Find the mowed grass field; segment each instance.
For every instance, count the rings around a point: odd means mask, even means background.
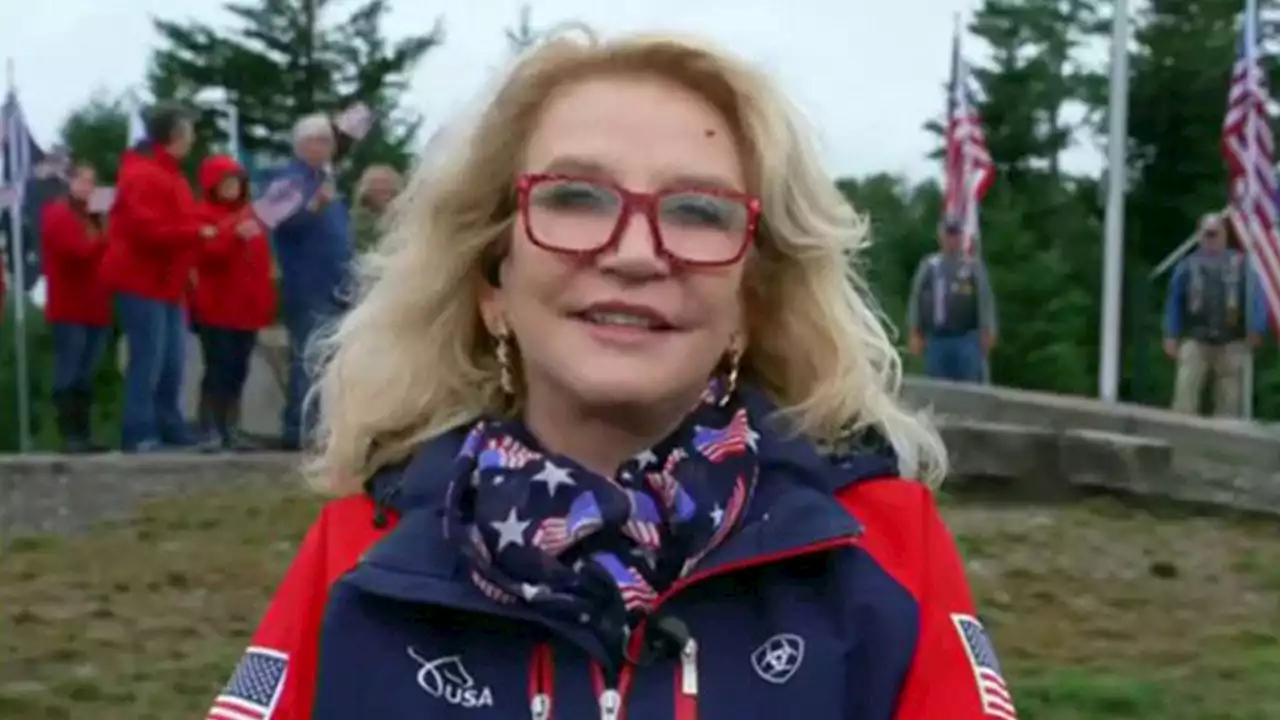
[[[943,506],[968,561],[970,575],[1025,720],[1076,720],[1112,718],[1276,720],[1280,713],[1280,524],[1270,521],[1203,517],[1129,509],[1116,500],[1102,499],[1061,507],[980,505],[948,499]],[[227,677],[319,503],[298,491],[266,488],[252,495],[215,493],[147,505],[137,519],[69,539],[44,537],[13,540],[0,555],[0,719],[172,720],[199,717]]]

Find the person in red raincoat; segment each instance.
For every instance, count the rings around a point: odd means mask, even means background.
[[[192,444],[180,403],[187,334],[184,301],[191,272],[203,245],[217,235],[216,227],[200,219],[193,193],[179,163],[189,153],[195,137],[190,115],[175,106],[160,105],[146,114],[147,139],[126,152],[121,162],[116,197],[109,214],[107,250],[102,261],[101,275],[114,296],[128,346],[121,448],[127,452],[151,452],[167,447]]]
[[[199,421],[205,450],[244,448],[236,433],[237,412],[258,330],[274,323],[277,303],[276,290],[271,276],[272,256],[265,230],[251,214],[249,184],[244,170],[231,156],[217,155],[203,161],[198,176],[202,197],[199,207],[200,219],[218,227],[217,235],[206,243],[196,265],[190,307],[201,341],[204,362]]]
[[[89,201],[95,189],[96,175],[91,165],[79,164],[74,167],[68,194],[46,205],[41,216],[40,237],[48,294],[45,316],[51,326],[54,350],[53,399],[57,415],[57,424],[66,452],[101,451],[91,440],[91,422],[94,374],[108,342],[112,323],[111,297],[100,276],[99,268],[106,246],[103,218],[90,212]]]

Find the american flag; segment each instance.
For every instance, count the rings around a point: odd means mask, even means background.
[[[272,649],[252,645],[247,650],[225,688],[217,697],[205,720],[270,720],[284,687],[288,666],[288,655]]]
[[[750,425],[745,408],[740,408],[736,412],[729,424],[720,429],[701,427],[696,427],[693,443],[699,452],[712,462],[718,463],[728,458],[743,454],[749,448],[754,449],[757,435]]]
[[[0,146],[3,150],[4,164],[3,183],[15,189],[23,187],[32,173],[33,166],[39,159],[38,155],[42,154],[32,138],[15,91],[9,90],[0,111]]]
[[[596,553],[591,558],[614,579],[627,610],[649,609],[657,599],[658,594],[648,581],[634,568],[623,563],[617,556],[610,553]]]
[[[253,214],[268,228],[273,229],[300,209],[305,201],[303,191],[299,183],[294,178],[285,177],[272,182],[258,199],[252,203]]]
[[[1231,201],[1229,211],[1232,222],[1257,272],[1273,324],[1280,322],[1280,236],[1277,225],[1277,187],[1272,133],[1267,112],[1270,97],[1265,68],[1260,59],[1259,13],[1256,0],[1246,0],[1239,47],[1233,70],[1226,115],[1223,127],[1223,151],[1229,168]]]
[[[31,200],[27,193],[34,166],[44,158],[44,153],[32,136],[15,91],[11,87],[0,107],[0,156],[3,166],[0,170],[0,220],[3,224],[4,240],[0,240],[0,274],[5,272],[4,258],[7,257],[15,276],[21,274],[24,290],[30,290],[40,277],[38,247],[26,246],[23,241],[29,235],[30,227],[24,232],[21,226],[28,218],[23,216],[31,211],[25,205]]]
[[[334,123],[340,132],[356,140],[362,139],[372,127],[373,121],[373,114],[370,108],[362,102],[357,102],[347,108],[335,119]]]
[[[972,254],[979,234],[979,204],[994,179],[994,166],[981,125],[981,119],[970,92],[969,70],[961,52],[960,26],[957,22],[954,37],[950,84],[948,98],[944,169],[946,218],[961,223],[963,248],[967,254]]]
[[[476,586],[485,596],[494,601],[501,604],[512,604],[516,602],[517,598],[486,578],[482,573],[477,570],[472,570],[471,575],[473,581]]]
[[[986,717],[996,720],[1016,720],[1017,716],[1012,696],[1003,677],[997,656],[980,621],[973,616],[953,613],[952,618],[973,669],[983,711]]]

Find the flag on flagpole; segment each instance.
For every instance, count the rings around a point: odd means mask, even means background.
[[[31,443],[30,408],[30,390],[27,364],[26,311],[29,288],[26,277],[28,264],[31,260],[24,246],[24,196],[34,165],[43,154],[32,137],[19,103],[15,87],[13,63],[10,59],[7,69],[9,87],[4,101],[0,108],[0,134],[3,138],[3,173],[0,183],[15,189],[17,196],[7,211],[14,293],[18,300],[14,304],[14,322],[17,387],[16,407],[18,417],[20,453],[28,451]]]
[[[341,133],[357,141],[363,138],[369,131],[373,125],[374,117],[370,108],[364,102],[356,102],[340,113],[334,120],[334,125]]]
[[[15,91],[11,85],[0,108],[0,159],[2,163],[0,170],[0,199],[8,200],[0,205],[0,218],[5,218],[4,229],[7,234],[7,255],[15,280],[21,279],[23,288],[28,291],[39,276],[38,248],[26,244],[27,237],[17,237],[23,233],[30,235],[31,227],[24,228],[25,223],[34,222],[32,203],[35,198],[31,193],[34,167],[44,158],[44,153],[32,136]],[[18,268],[20,258],[22,267]]]
[[[969,69],[961,51],[961,27],[957,18],[954,35],[950,83],[948,96],[945,157],[944,164],[945,212],[948,219],[959,222],[963,230],[963,248],[968,255],[974,253],[979,235],[979,204],[994,179],[994,167],[981,125],[981,120],[970,91]]]
[[[1237,56],[1234,64],[1222,137],[1223,151],[1229,170],[1230,186],[1229,215],[1256,272],[1273,325],[1280,323],[1280,234],[1277,221],[1277,181],[1274,166],[1274,141],[1267,112],[1270,97],[1265,66],[1261,61],[1258,6],[1256,0],[1246,0],[1246,4]]]
[[[128,125],[128,133],[126,147],[130,148],[134,147],[146,139],[146,132],[145,121],[143,115],[143,104],[135,98],[131,102]]]

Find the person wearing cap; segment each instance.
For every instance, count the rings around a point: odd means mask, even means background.
[[[1241,414],[1243,368],[1251,351],[1260,345],[1266,332],[1267,314],[1259,281],[1243,253],[1228,246],[1227,227],[1219,213],[1202,216],[1198,230],[1198,248],[1176,265],[1166,299],[1163,348],[1167,356],[1178,363],[1172,408],[1181,413],[1198,414],[1204,382],[1210,373],[1214,378],[1214,413],[1223,417],[1235,417]]]
[[[924,356],[927,376],[959,382],[984,382],[987,355],[995,345],[997,331],[994,295],[985,266],[980,259],[965,252],[962,225],[957,219],[947,218],[939,226],[939,251],[924,258],[918,266],[912,282],[908,304],[909,347],[912,354]]]

